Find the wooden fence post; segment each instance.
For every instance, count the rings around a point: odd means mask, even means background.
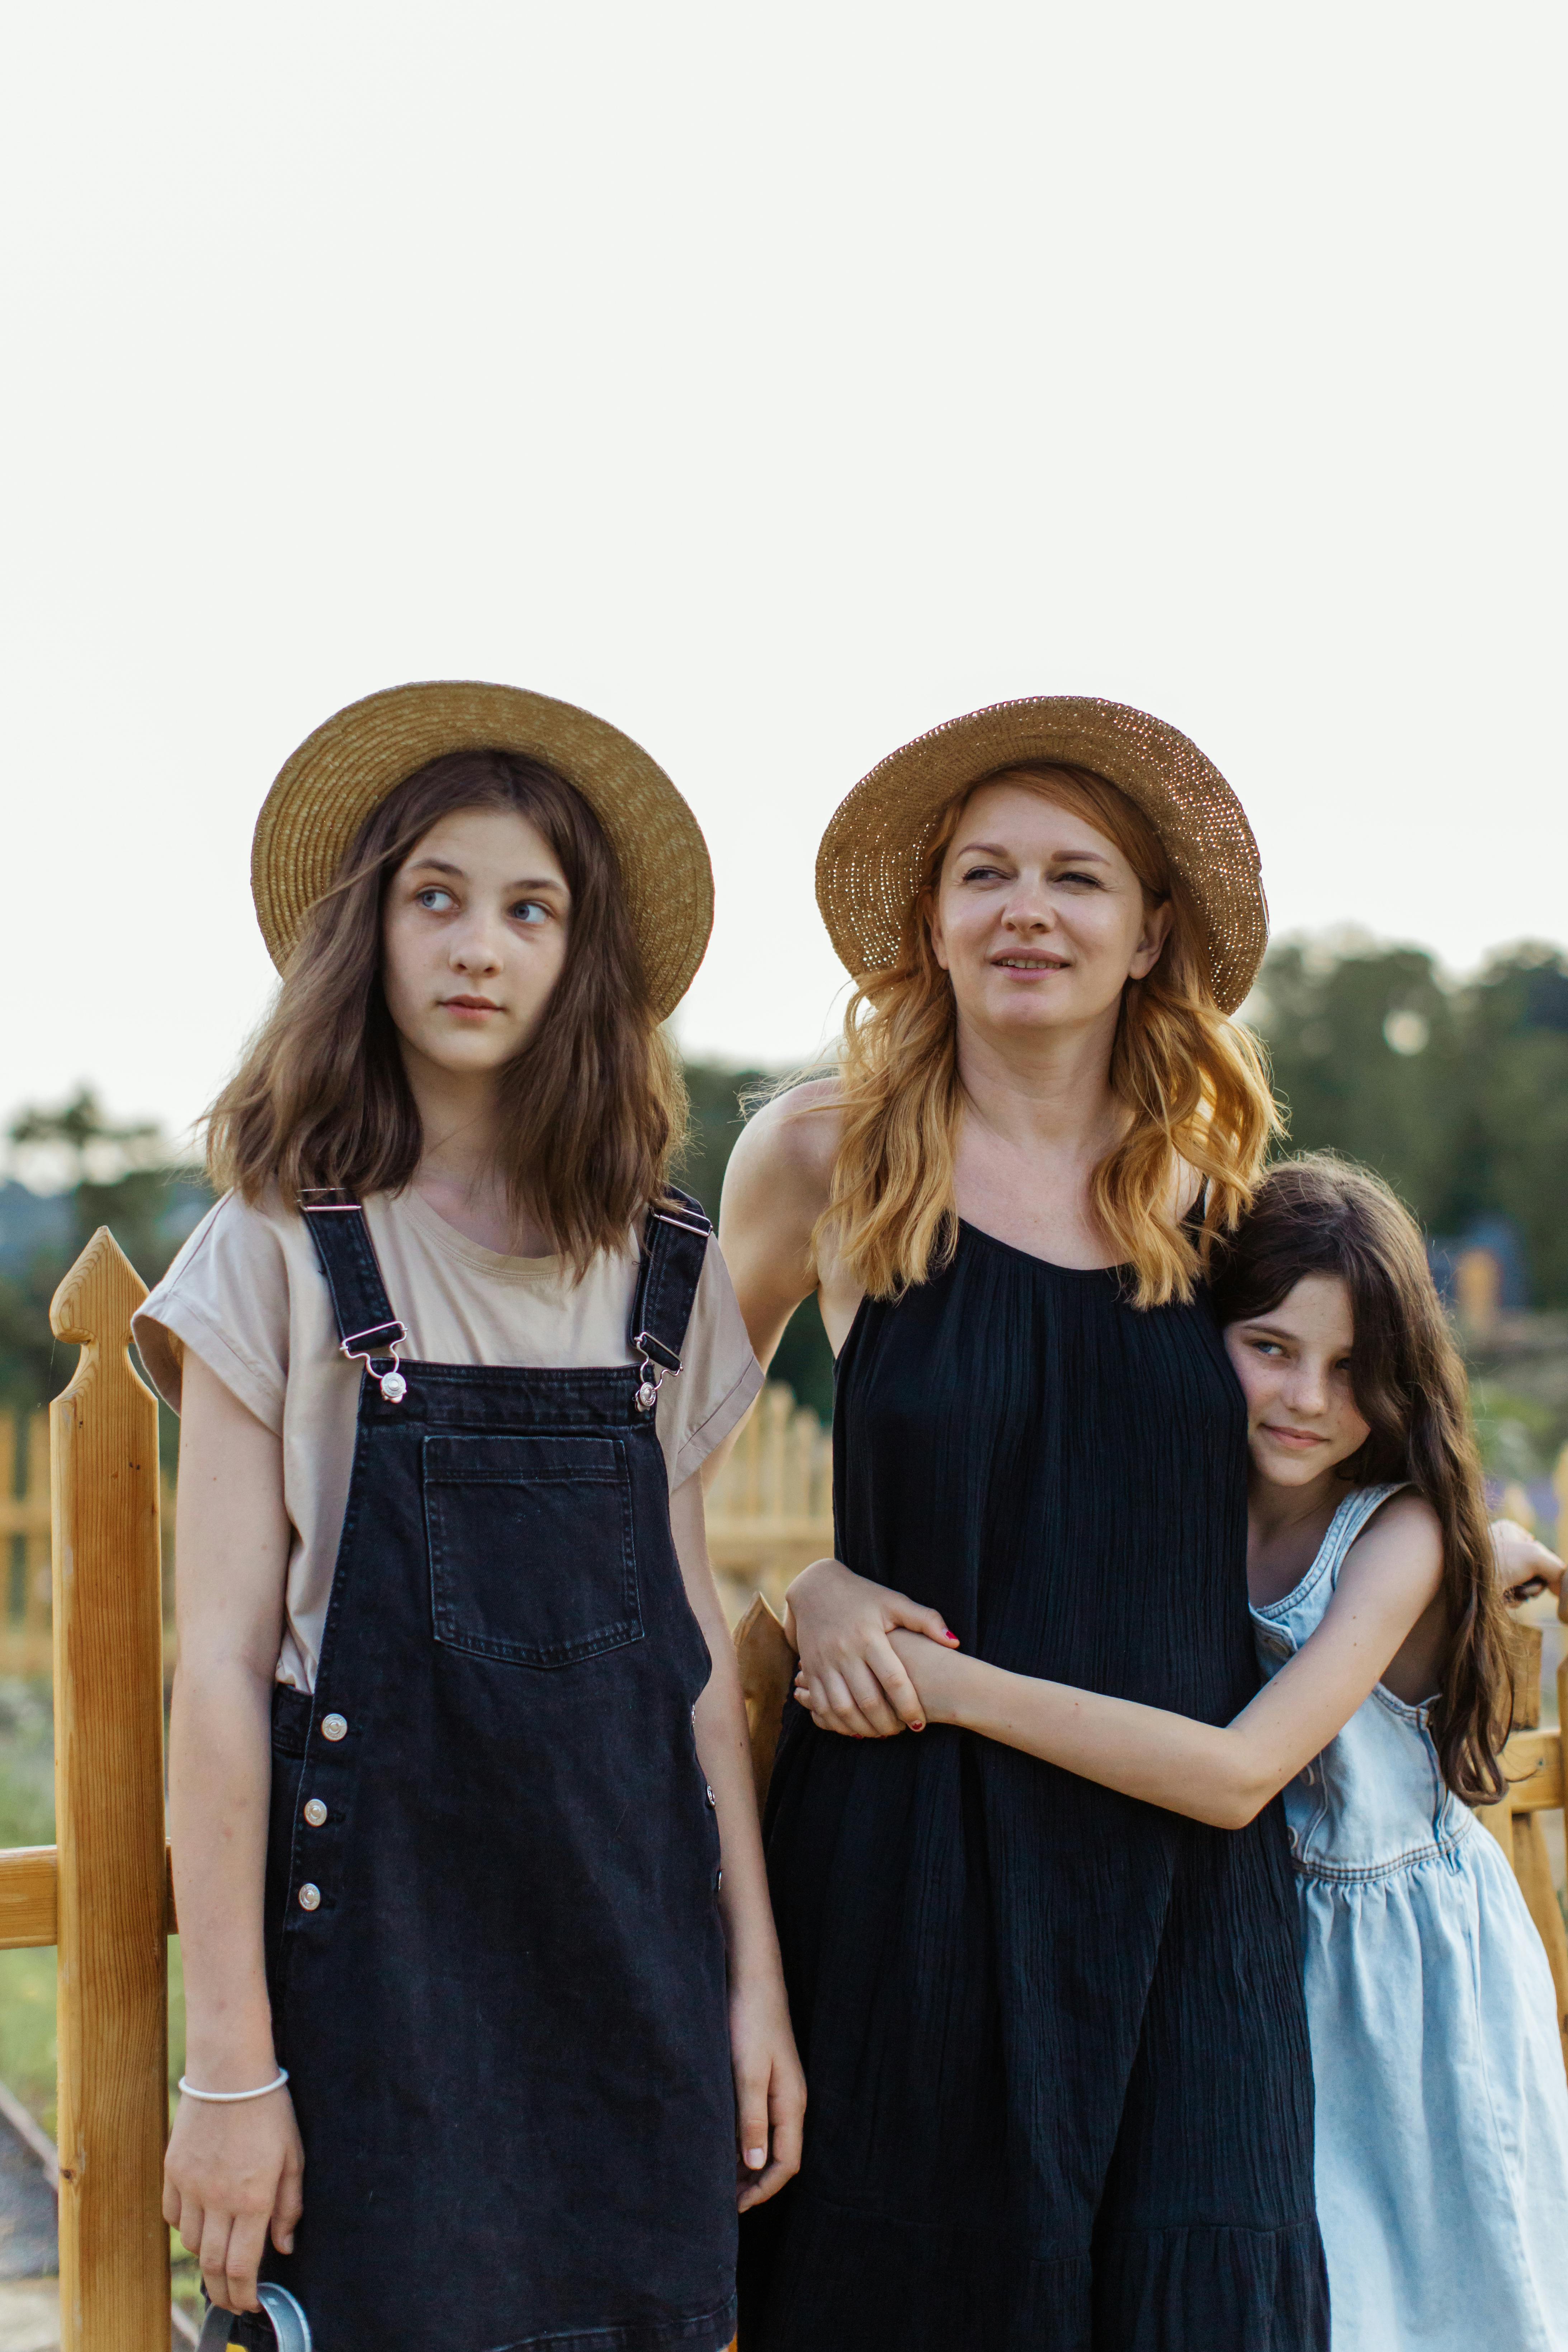
[[[162,2158],[167,2133],[166,1919],[157,1420],[155,1400],[129,1362],[130,1318],[147,1292],[106,1227],[98,1230],[50,1305],[54,1334],[83,1349],[72,1381],[51,1407],[54,1673],[58,1843],[59,2249],[62,2352],[168,2352],[170,2335],[169,2238],[161,2213]]]
[[[1540,1812],[1564,1808],[1563,1733],[1540,1730],[1542,1638],[1540,1627],[1513,1618],[1508,1625],[1514,1729],[1500,1759],[1508,1791],[1500,1803],[1478,1809],[1477,1819],[1500,1843],[1542,1941],[1554,1986],[1558,2026],[1564,2063],[1568,2068],[1568,1937],[1556,1895]],[[1559,1711],[1568,1696],[1568,1662],[1558,1668]],[[1559,1616],[1568,1619],[1568,1598],[1559,1601]]]

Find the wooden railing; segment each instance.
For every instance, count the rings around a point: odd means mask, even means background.
[[[1510,1786],[1504,1802],[1479,1811],[1479,1818],[1499,1841],[1515,1874],[1547,1955],[1554,1983],[1557,2021],[1565,2063],[1568,2067],[1568,1934],[1554,1883],[1542,1817],[1555,1811],[1562,1818],[1564,1809],[1563,1727],[1568,1723],[1568,1653],[1556,1669],[1558,1727],[1541,1729],[1542,1633],[1537,1625],[1515,1622],[1510,1629],[1513,1650],[1513,1733],[1504,1752],[1503,1768]],[[1556,1613],[1568,1622],[1567,1586]]]
[[[100,1229],[56,1295],[50,1316],[55,1335],[81,1348],[76,1373],[50,1411],[52,1656],[55,1694],[58,1846],[0,1852],[0,1948],[56,1944],[58,1951],[58,2148],[62,2352],[169,2352],[169,2242],[161,2212],[162,2158],[167,2126],[166,2014],[167,1937],[175,1931],[165,1846],[163,1752],[163,1632],[156,1404],[128,1357],[131,1317],[146,1291],[106,1229]],[[827,1441],[816,1422],[777,1389],[767,1393],[712,1492],[712,1550],[738,1598],[750,1580],[756,1593],[736,1633],[759,1793],[764,1794],[794,1658],[766,1597],[800,1562],[830,1547]],[[1568,1956],[1540,1832],[1543,1813],[1563,1805],[1562,1733],[1539,1728],[1540,1648],[1524,1641],[1517,1669],[1521,1726],[1506,1753],[1510,1798],[1481,1817],[1509,1855],[1552,1958],[1562,2024],[1568,2028]],[[7,1492],[4,1531],[35,1546],[41,1531]],[[1560,1709],[1568,1699],[1568,1663],[1558,1673]]]

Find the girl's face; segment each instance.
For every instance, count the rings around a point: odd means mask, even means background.
[[[1352,1302],[1345,1284],[1337,1276],[1313,1274],[1300,1280],[1279,1305],[1256,1319],[1233,1323],[1225,1329],[1225,1344],[1247,1398],[1250,1454],[1256,1471],[1272,1485],[1305,1487],[1355,1454],[1369,1435],[1369,1425],[1357,1408],[1351,1384],[1350,1358],[1354,1335]]]
[[[382,976],[386,1003],[405,1047],[454,1076],[480,1076],[495,1071],[518,1054],[533,1034],[563,969],[568,939],[571,895],[558,858],[536,826],[512,811],[472,807],[443,817],[423,836],[394,875],[384,908]]]
[[[1032,1031],[1089,1024],[1117,1006],[1128,978],[1145,976],[1156,961],[1171,925],[1169,906],[1146,908],[1142,885],[1124,856],[1105,835],[1059,805],[1018,784],[981,786],[969,799],[943,863],[931,920],[933,952],[951,980],[960,1014],[992,1031]]]

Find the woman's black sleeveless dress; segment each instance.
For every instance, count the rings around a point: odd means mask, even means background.
[[[770,1799],[768,1863],[809,2095],[805,2161],[795,2183],[742,2223],[742,2352],[1313,2352],[1328,2344],[1327,2287],[1313,2203],[1311,2083],[1293,1889],[1279,1803],[1234,1834],[1140,1803],[977,1736],[942,1727],[872,1743],[821,1732],[791,1703]],[[967,1651],[1005,1667],[1225,1722],[1258,1687],[1246,1591],[1245,1423],[1242,1402],[1207,1302],[1139,1312],[1116,1272],[1058,1269],[964,1224],[948,1270],[894,1304],[864,1303],[838,1362],[835,1433],[837,1544],[847,1566],[941,1609]]]

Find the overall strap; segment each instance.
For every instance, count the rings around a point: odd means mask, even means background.
[[[643,1412],[652,1412],[663,1377],[680,1373],[682,1349],[712,1229],[698,1201],[669,1186],[663,1200],[649,1210],[645,1226],[631,1323],[631,1343],[641,1362],[642,1379],[636,1401]]]
[[[397,1349],[407,1343],[406,1327],[394,1316],[360,1202],[341,1191],[316,1190],[300,1194],[299,1207],[310,1233],[328,1286],[342,1353],[352,1360],[362,1361],[379,1380],[383,1396],[390,1402],[400,1402],[407,1387],[397,1367]]]

